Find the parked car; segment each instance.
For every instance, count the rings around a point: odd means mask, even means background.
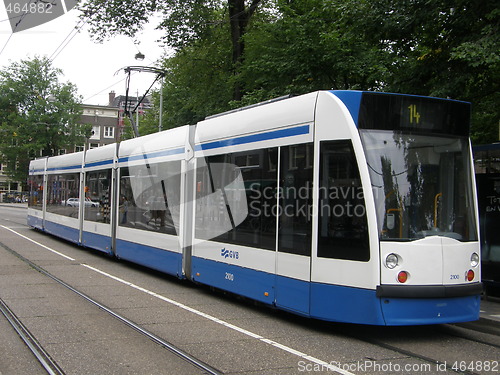
[[[62,205],[70,206],[74,207],[78,207],[80,203],[80,202],[79,198],[69,198],[68,200],[64,201],[62,201]],[[98,207],[100,203],[92,201],[90,198],[85,198],[85,203],[84,203],[86,207]]]

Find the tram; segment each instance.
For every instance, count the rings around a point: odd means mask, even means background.
[[[355,91],[321,91],[295,97],[281,98],[213,116],[192,126],[185,126],[78,153],[35,160],[30,163],[29,182],[31,189],[27,221],[30,226],[67,240],[169,274],[250,298],[289,312],[321,320],[376,325],[416,325],[471,321],[479,318],[481,283],[477,204],[469,135],[470,104],[464,102],[408,95]]]
[[[500,221],[500,143],[474,146],[473,149],[477,188],[478,202],[479,208],[481,248],[482,268],[482,281],[484,285],[484,295],[489,296],[500,297],[500,235],[498,225]]]

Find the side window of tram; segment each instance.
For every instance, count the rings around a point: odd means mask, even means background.
[[[282,252],[310,256],[311,252],[312,210],[312,196],[313,192],[312,188],[313,168],[313,143],[305,144],[282,147],[280,159],[280,184],[279,235],[278,250]]]
[[[28,182],[30,190],[30,194],[28,202],[28,206],[35,209],[40,210],[42,209],[43,201],[43,175],[30,175]]]
[[[370,257],[369,251],[368,230],[364,197],[359,173],[354,152],[351,141],[330,141],[321,143],[320,158],[320,173],[319,204],[318,257],[363,261],[368,261]]]
[[[47,212],[55,213],[61,215],[77,218],[78,217],[80,178],[78,173],[68,173],[66,174],[57,174],[48,176],[47,187]]]
[[[273,148],[211,156],[198,159],[196,179],[196,223],[195,234],[196,238],[216,241],[270,250],[274,250],[276,246],[276,215],[276,199],[277,167],[278,153],[277,148]]]
[[[120,226],[138,229],[146,231],[153,231],[177,236],[179,222],[180,206],[181,161],[169,161],[156,164],[125,167],[120,169],[119,224]]]
[[[111,169],[88,172],[86,175],[84,193],[84,198],[85,220],[99,222],[110,223],[110,217],[111,211],[110,202],[111,190]]]

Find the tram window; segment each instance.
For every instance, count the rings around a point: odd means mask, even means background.
[[[274,250],[276,246],[276,219],[275,212],[276,208],[277,162],[277,148],[212,156],[198,159],[196,179],[196,223],[195,234],[196,238],[235,244],[263,249]]]
[[[351,141],[330,141],[321,143],[320,156],[320,173],[319,204],[318,257],[363,261],[368,261],[370,257],[369,250],[368,232],[366,210],[360,177]]]
[[[110,219],[111,209],[110,205],[111,189],[111,169],[88,172],[85,178],[85,183],[84,194],[85,198],[84,213],[85,220],[99,222],[110,223]]]
[[[154,231],[173,235],[177,235],[179,222],[180,206],[181,161],[171,161],[162,163],[126,167],[120,169],[120,184],[119,215],[118,222],[120,226],[149,231]]]
[[[312,210],[312,185],[313,171],[312,167],[313,153],[313,144],[303,144],[299,145],[281,147],[280,170],[280,206],[278,251],[302,255],[310,256],[311,252]]]
[[[55,213],[61,215],[77,218],[78,216],[79,200],[79,195],[80,177],[78,173],[68,173],[66,174],[56,174],[48,176],[47,185],[47,212]]]
[[[28,206],[38,210],[42,210],[43,200],[43,175],[30,175],[28,181],[30,190],[30,194],[28,202]]]

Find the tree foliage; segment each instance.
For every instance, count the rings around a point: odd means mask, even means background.
[[[88,21],[97,40],[102,40],[112,35],[119,34],[133,36],[140,30],[152,15],[161,13],[163,20],[157,27],[165,31],[164,41],[178,52],[185,48],[189,48],[201,40],[211,40],[220,25],[228,24],[232,51],[231,57],[232,67],[232,75],[237,74],[244,59],[245,36],[248,24],[262,0],[227,0],[223,2],[219,0],[139,0],[132,2],[117,0],[87,0],[78,6],[83,12],[83,17]],[[233,84],[233,99],[240,100],[242,95],[241,89],[237,80]]]
[[[473,102],[473,140],[477,143],[498,141],[499,111],[499,11],[496,0],[267,0],[226,0],[140,0],[133,2],[90,0],[81,6],[100,36],[118,33],[133,35],[153,13],[161,12],[164,21],[158,26],[165,30],[165,41],[176,53],[162,62],[168,73],[164,91],[166,128],[195,122],[207,115],[293,92],[297,94],[320,89],[353,89],[386,91],[443,97]]]
[[[421,0],[379,0],[371,2],[367,1],[359,3],[366,15],[364,26],[364,38],[391,52],[391,63],[388,67],[390,73],[386,78],[386,90],[390,91],[435,96],[470,101],[473,105],[473,125],[472,138],[477,143],[486,143],[498,140],[500,98],[499,94],[500,70],[500,38],[499,29],[500,11],[496,0],[475,1],[471,0],[439,0],[435,1]]]
[[[241,77],[245,83],[246,95],[258,99],[267,99],[267,95],[299,94],[321,89],[380,89],[386,71],[384,62],[388,64],[388,53],[375,47],[360,36],[352,23],[347,3],[321,0],[308,1],[277,1],[275,18],[254,23],[254,30],[247,35],[248,51]]]
[[[2,162],[7,164],[6,172],[14,181],[25,181],[28,171],[29,160],[42,155],[52,155],[59,150],[72,147],[76,144],[83,144],[85,134],[88,129],[78,124],[79,117],[81,113],[80,99],[76,96],[76,87],[70,83],[59,83],[58,76],[63,72],[52,67],[50,61],[46,58],[36,57],[30,60],[23,60],[15,62],[0,72],[0,155]]]

